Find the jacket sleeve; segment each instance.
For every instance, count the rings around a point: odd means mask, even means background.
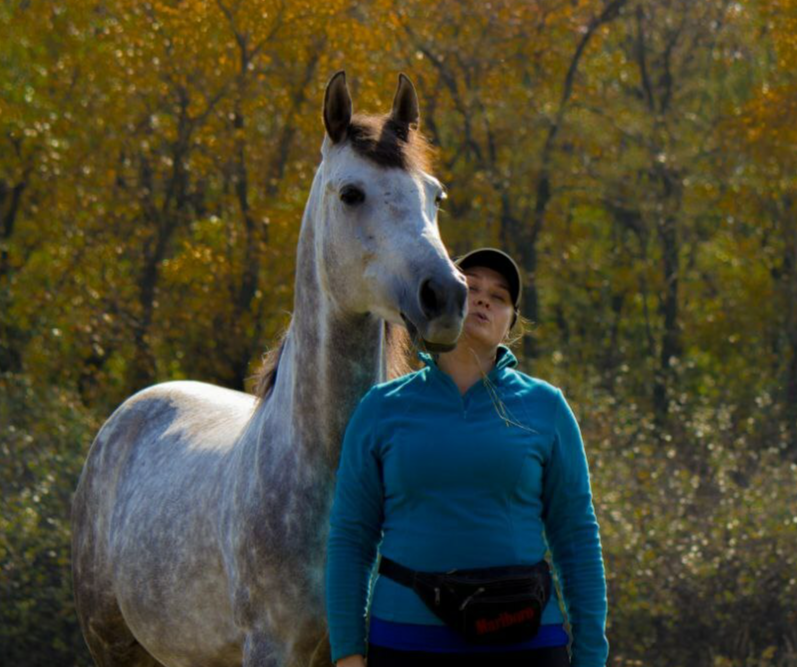
[[[354,654],[366,654],[366,616],[370,577],[375,562],[383,518],[383,487],[375,427],[378,422],[378,396],[371,390],[360,402],[346,427],[337,475],[327,544],[326,579],[326,605],[333,664],[338,659]]]
[[[561,390],[557,389],[553,440],[550,458],[546,465],[543,483],[543,515],[546,537],[560,581],[566,609],[572,632],[572,667],[604,667],[608,658],[608,643],[605,633],[607,610],[606,585],[598,525],[593,506],[587,460],[580,430],[575,417]]]

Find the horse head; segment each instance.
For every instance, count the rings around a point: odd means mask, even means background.
[[[406,76],[400,74],[391,112],[383,117],[353,114],[352,103],[343,70],[333,76],[326,89],[323,112],[326,133],[322,147],[322,162],[317,175],[319,192],[316,236],[321,283],[330,300],[346,312],[371,313],[391,323],[404,324],[417,342],[433,352],[452,350],[460,334],[466,307],[467,283],[450,260],[440,237],[437,221],[439,205],[445,197],[445,188],[428,172],[430,148],[419,131],[420,118],[418,100],[414,86]]]

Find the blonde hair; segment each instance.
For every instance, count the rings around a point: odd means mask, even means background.
[[[524,317],[518,312],[515,324],[509,328],[502,342],[502,343],[511,348],[515,347],[524,337],[528,333],[536,327],[536,323],[533,321]]]
[[[524,424],[513,415],[501,398],[498,389],[479,365],[481,380],[485,387],[490,397],[498,416],[503,420],[507,427],[514,426],[533,433],[540,434],[536,430]],[[523,337],[527,333],[534,328],[534,322],[525,318],[518,313],[517,320],[507,333],[502,342],[508,347],[516,345]]]

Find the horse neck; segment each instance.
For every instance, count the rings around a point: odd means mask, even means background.
[[[337,465],[343,436],[348,420],[360,399],[372,385],[386,377],[384,325],[383,320],[368,314],[344,313],[323,290],[318,261],[319,246],[316,241],[316,226],[324,223],[318,192],[321,180],[317,175],[305,210],[297,252],[297,263],[293,317],[287,335],[272,396],[275,405],[272,413],[292,433],[291,446],[299,449],[306,458],[334,470]]]

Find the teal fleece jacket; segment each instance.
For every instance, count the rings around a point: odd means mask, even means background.
[[[559,576],[572,635],[572,667],[604,667],[609,654],[605,626],[607,611],[606,589],[599,531],[593,507],[587,460],[578,424],[560,389],[516,370],[517,360],[508,348],[500,345],[494,369],[462,395],[450,376],[439,368],[431,356],[420,353],[427,367],[389,382],[376,385],[362,398],[346,429],[338,471],[327,546],[326,601],[333,662],[348,655],[366,653],[366,619],[370,580],[378,552],[412,569],[427,571],[537,563],[550,547],[553,564]],[[387,621],[438,625],[442,623],[411,590],[383,576],[376,577],[369,613]],[[543,613],[542,624],[555,624],[563,621],[555,592]]]

